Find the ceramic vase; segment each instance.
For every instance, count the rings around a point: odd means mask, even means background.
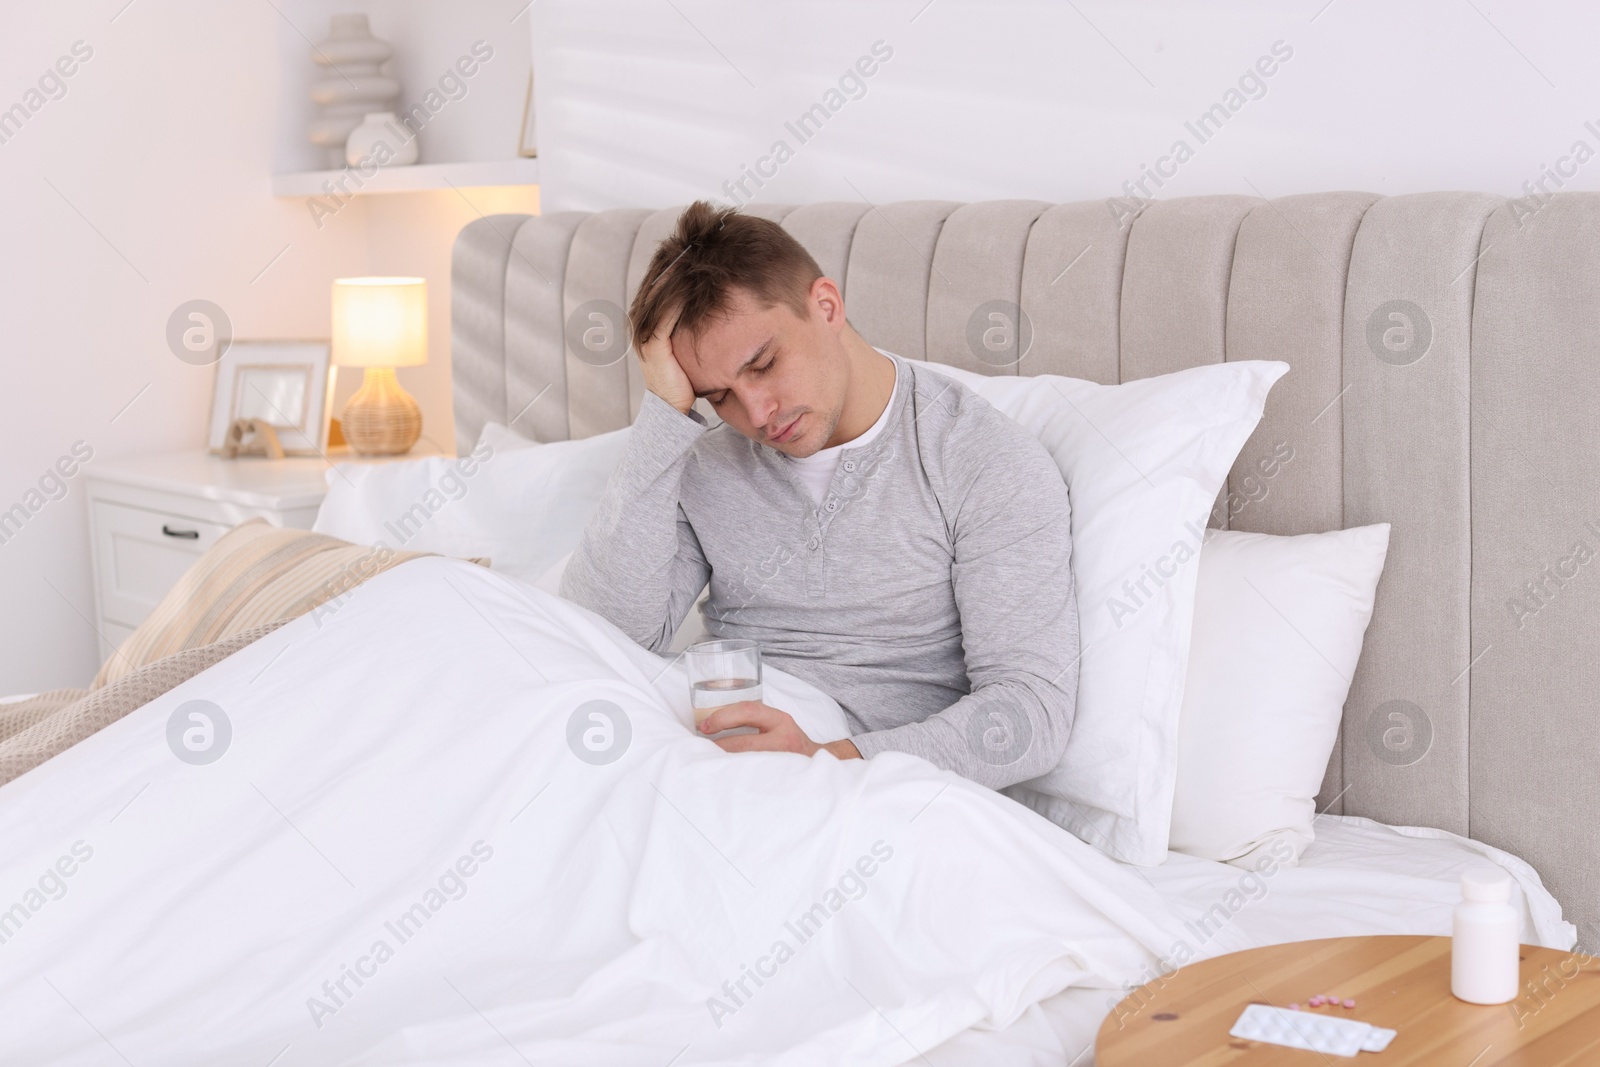
[[[381,73],[382,66],[394,53],[391,45],[372,37],[366,14],[339,14],[331,17],[329,37],[312,48],[312,57],[321,69],[309,95],[320,111],[310,125],[309,136],[311,142],[327,150],[329,167],[345,166],[345,141],[369,113],[392,110],[401,90],[399,82]]]
[[[416,135],[402,124],[394,112],[373,112],[366,115],[361,125],[351,132],[345,144],[345,163],[352,167],[377,165],[383,167],[402,166],[416,163],[419,155]],[[379,144],[385,146],[387,152],[377,152]]]

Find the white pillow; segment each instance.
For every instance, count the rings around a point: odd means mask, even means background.
[[[1385,523],[1341,531],[1288,537],[1212,530],[1201,552],[1187,680],[1179,723],[1177,771],[1170,842],[1173,851],[1248,866],[1260,852],[1283,840],[1297,857],[1314,838],[1315,803],[1333,747],[1386,556],[1390,527]]]
[[[1075,718],[1062,761],[1052,772],[1005,791],[1115,858],[1155,866],[1166,858],[1176,768],[1178,716],[1182,703],[1199,548],[1209,512],[1240,449],[1259,421],[1268,391],[1289,366],[1276,361],[1240,361],[1215,364],[1111,386],[1056,376],[983,376],[932,363],[919,364],[956,378],[1036,435],[1060,467],[1071,495],[1072,564],[1079,610],[1081,657]]]
[[[579,440],[548,443],[531,442],[493,424],[486,428],[471,455],[456,459],[436,457],[371,464],[340,464],[328,473],[329,488],[312,529],[359,544],[376,544],[461,557],[488,556],[493,570],[533,582],[575,548],[611,474],[624,456],[629,432],[628,428]]]
[[[523,436],[501,424],[490,422],[485,424],[480,434],[476,447],[487,444],[497,453],[502,453],[540,447],[541,443]]]

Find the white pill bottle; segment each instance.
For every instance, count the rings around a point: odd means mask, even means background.
[[[1512,881],[1507,873],[1497,868],[1475,868],[1464,873],[1461,879],[1462,902],[1454,910],[1451,955],[1451,991],[1456,998],[1473,1004],[1492,1005],[1509,1003],[1518,993],[1521,918],[1510,902]]]

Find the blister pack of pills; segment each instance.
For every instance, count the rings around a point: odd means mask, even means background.
[[[1340,1056],[1354,1056],[1361,1051],[1382,1052],[1396,1035],[1396,1031],[1372,1026],[1366,1023],[1312,1012],[1292,1011],[1261,1004],[1250,1004],[1229,1032],[1235,1037]]]

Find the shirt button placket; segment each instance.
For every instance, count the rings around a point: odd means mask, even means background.
[[[824,571],[826,560],[821,550],[822,534],[820,524],[813,519],[809,524],[811,528],[811,534],[805,545],[805,582],[807,596],[820,597],[824,595],[825,587]]]

